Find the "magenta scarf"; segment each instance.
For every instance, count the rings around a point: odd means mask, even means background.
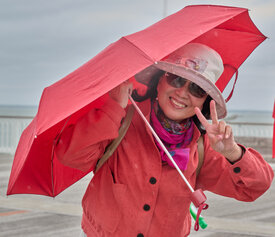
[[[189,154],[190,148],[186,148],[187,145],[189,145],[193,137],[194,125],[192,121],[188,120],[186,124],[189,124],[189,126],[185,127],[165,117],[165,123],[159,121],[159,120],[155,113],[153,106],[152,105],[151,118],[151,124],[159,137],[160,138],[178,166],[182,170],[186,170],[189,159]],[[173,163],[170,160],[165,153],[162,148],[156,140],[156,143],[160,151],[162,161],[168,163],[172,167],[174,167]],[[162,124],[167,124],[167,120],[174,125],[169,127],[174,127],[175,123],[176,123],[176,127],[182,126],[182,131],[176,133],[168,129],[163,127]],[[161,118],[166,115],[161,111],[160,111],[162,115]],[[160,109],[158,105],[158,113]]]

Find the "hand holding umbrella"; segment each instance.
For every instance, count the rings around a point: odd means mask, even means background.
[[[195,112],[202,125],[203,125],[207,133],[206,134],[208,135],[211,147],[216,151],[220,153],[228,159],[232,163],[238,160],[242,157],[242,147],[238,146],[234,139],[231,126],[227,125],[226,124],[223,120],[219,121],[218,119],[215,102],[213,99],[210,104],[210,115],[211,113],[212,124],[207,121],[207,120],[201,112],[199,108],[195,107]]]
[[[109,96],[119,104],[122,108],[126,108],[126,107],[128,103],[128,95],[132,93],[133,85],[133,84],[128,81],[126,81],[121,84],[113,89],[109,92]]]

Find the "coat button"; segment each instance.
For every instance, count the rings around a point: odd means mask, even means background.
[[[150,209],[150,205],[146,204],[143,206],[143,208],[145,211],[149,211]]]
[[[241,169],[240,167],[236,167],[232,170],[236,173],[240,173]]]
[[[155,184],[157,182],[156,178],[152,177],[151,177],[149,181],[151,184]]]
[[[145,236],[141,233],[140,233],[136,236],[139,237],[143,237]]]

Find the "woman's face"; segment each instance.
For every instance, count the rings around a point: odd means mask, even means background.
[[[164,74],[161,78],[159,82],[157,87],[158,95],[158,101],[160,106],[164,113],[168,118],[178,122],[191,117],[195,115],[194,108],[197,107],[202,109],[207,96],[205,93],[202,97],[197,97],[190,93],[189,89],[189,85],[191,82],[187,80],[185,84],[181,88],[176,88],[167,83],[167,74]]]

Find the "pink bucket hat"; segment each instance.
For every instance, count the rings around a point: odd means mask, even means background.
[[[147,85],[151,79],[153,75],[157,73],[160,70],[174,74],[184,78],[193,82],[200,86],[204,91],[213,98],[216,102],[217,113],[219,118],[224,118],[227,113],[225,101],[220,91],[215,84],[223,72],[224,68],[222,58],[216,51],[209,47],[205,45],[198,43],[189,43],[177,50],[176,51],[160,61],[155,62],[155,64],[148,67],[139,73],[135,75],[136,80],[141,83]]]

